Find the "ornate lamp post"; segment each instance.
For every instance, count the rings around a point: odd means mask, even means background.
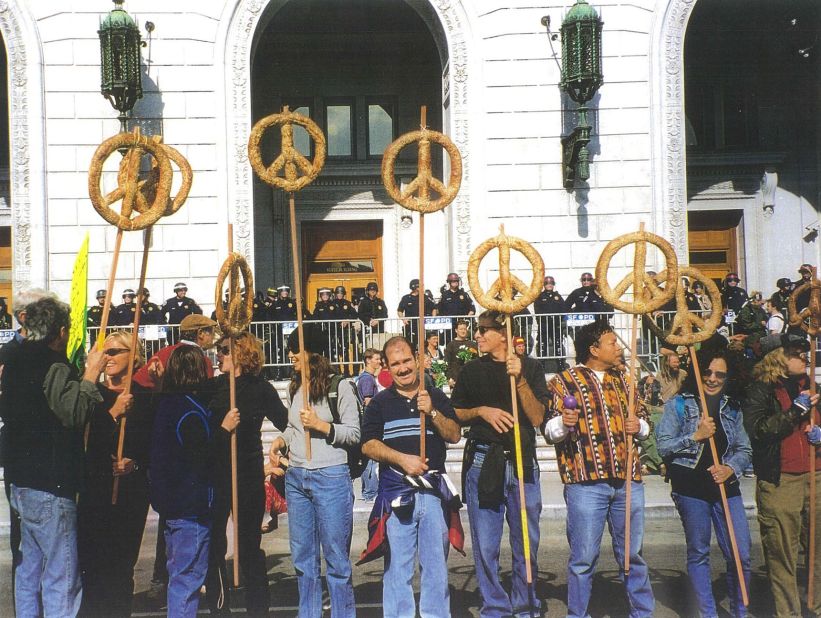
[[[593,97],[603,82],[601,63],[601,36],[603,23],[594,9],[584,0],[577,0],[564,19],[560,30],[562,43],[562,78],[559,86],[579,105],[578,124],[568,136],[562,138],[563,160],[563,180],[565,188],[572,189],[575,179],[587,180],[589,176],[589,153],[587,148],[590,138],[591,127],[588,122],[586,105]]]
[[[141,37],[137,24],[122,7],[123,0],[114,0],[115,7],[100,24],[99,34],[101,51],[101,93],[119,113],[119,118],[122,132],[126,132],[126,121],[136,101],[142,97],[140,56]]]

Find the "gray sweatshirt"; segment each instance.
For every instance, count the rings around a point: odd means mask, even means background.
[[[289,449],[289,457],[290,465],[309,469],[318,469],[348,463],[347,451],[342,447],[357,444],[360,440],[360,430],[358,409],[355,394],[348,381],[342,381],[339,386],[338,411],[341,423],[334,424],[334,440],[329,443],[326,436],[318,432],[311,432],[311,442],[312,456],[310,461],[306,460],[304,429],[300,420],[299,412],[303,405],[302,389],[298,390],[289,405],[288,425],[282,436]],[[333,423],[333,419],[327,398],[313,405],[318,417],[326,422]]]

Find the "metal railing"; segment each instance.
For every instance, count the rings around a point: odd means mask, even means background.
[[[563,313],[514,316],[513,333],[525,339],[528,355],[541,361],[548,372],[556,371],[575,357],[574,341],[576,331],[584,325],[597,320],[608,321],[626,348],[630,339],[631,315],[617,311],[605,313]],[[377,321],[375,326],[366,325],[358,320],[330,320],[309,322],[320,327],[323,334],[326,352],[332,363],[350,375],[357,375],[363,367],[365,350],[371,348],[380,349],[391,336],[403,335],[418,345],[417,319],[390,318]],[[290,366],[287,351],[287,337],[297,326],[296,321],[283,322],[253,322],[249,330],[262,341],[265,357],[266,374],[270,377],[283,377]],[[438,345],[442,349],[455,338],[456,321],[464,320],[468,326],[468,338],[473,340],[476,327],[475,316],[438,316],[426,318],[425,327],[426,334],[438,334]],[[140,326],[140,338],[148,358],[158,350],[179,340],[179,325]],[[638,332],[637,353],[650,367],[656,367],[662,341],[648,327],[648,318],[642,318]],[[658,313],[656,319],[660,324],[671,323],[673,314]],[[98,330],[90,327],[88,340],[91,345],[96,338]],[[215,362],[215,355],[212,349],[209,353]],[[728,331],[732,335],[732,323]]]

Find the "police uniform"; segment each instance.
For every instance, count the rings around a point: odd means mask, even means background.
[[[101,326],[102,315],[104,308],[102,305],[96,305],[88,308],[87,313],[87,327],[97,328]],[[114,305],[109,305],[109,310],[110,314],[115,311]]]
[[[115,326],[128,326],[134,324],[137,305],[133,301],[129,303],[123,303],[117,306],[114,310],[111,318],[110,319],[110,323]]]
[[[563,326],[564,300],[560,294],[554,290],[550,291],[543,290],[534,302],[534,312],[536,316],[538,328],[538,356],[544,359],[543,364],[546,368],[551,365],[557,364],[553,371],[564,369],[564,357],[563,340],[564,330]],[[547,357],[558,357],[557,361]]]
[[[203,315],[203,311],[195,301],[187,296],[179,299],[176,295],[166,300],[164,304],[160,310],[168,325],[179,325],[186,316],[193,314]],[[172,345],[177,343],[179,339],[179,331],[175,328],[169,328],[167,334],[167,341]]]
[[[165,323],[164,316],[160,308],[157,304],[147,301],[142,302],[141,320],[141,324],[152,325],[160,325]]]
[[[409,322],[403,326],[403,333],[404,337],[418,346],[418,339],[417,335],[418,329],[418,320],[419,296],[408,293],[402,297],[396,311],[403,312],[403,318]],[[424,307],[425,316],[432,316],[435,309],[435,303],[425,296]]]
[[[722,302],[725,312],[725,317],[730,310],[735,318],[738,316],[742,308],[748,300],[748,296],[745,290],[739,286],[734,287],[727,285],[722,291]]]
[[[369,328],[372,334],[384,333],[384,324],[383,320],[387,319],[388,313],[385,302],[377,296],[372,299],[366,295],[360,301],[358,307],[358,316],[366,328]],[[381,320],[374,326],[370,326],[371,320]]]
[[[475,306],[469,294],[461,287],[456,290],[451,290],[449,286],[443,290],[437,308],[439,316],[467,316],[475,313]],[[451,321],[451,332],[448,341],[455,339],[455,330],[458,319],[454,318]]]
[[[349,324],[339,323],[334,324],[332,342],[338,350],[338,358],[343,362],[359,362],[359,355],[356,344],[356,340],[353,322]],[[358,320],[358,314],[352,303],[346,298],[339,299],[337,298],[332,301],[336,307],[336,319],[350,320],[354,321]]]

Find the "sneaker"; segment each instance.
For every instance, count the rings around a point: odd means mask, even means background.
[[[153,604],[163,604],[166,602],[167,594],[167,583],[159,580],[151,579],[150,586],[147,595],[148,600]]]

